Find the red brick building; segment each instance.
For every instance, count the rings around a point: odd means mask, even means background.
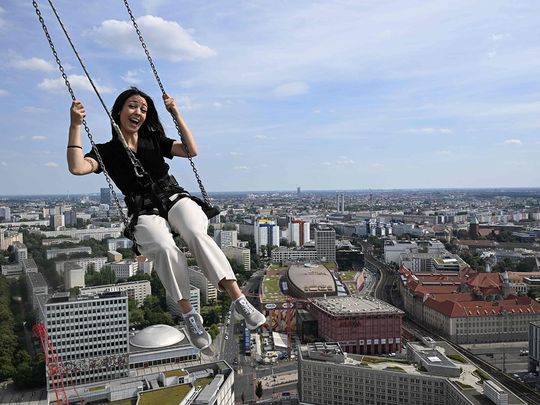
[[[357,354],[386,354],[400,351],[402,346],[401,333],[402,319],[404,312],[382,301],[372,298],[344,297],[334,297],[330,298],[319,298],[311,299],[308,308],[311,314],[318,322],[318,336],[327,341],[338,342],[345,352]]]

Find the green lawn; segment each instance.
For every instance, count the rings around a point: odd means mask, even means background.
[[[188,375],[188,374],[185,370],[175,369],[177,370],[172,370],[164,372],[164,376],[167,377],[177,376],[180,377]]]
[[[182,401],[183,401],[191,389],[191,385],[184,384],[165,388],[158,389],[153,391],[146,392],[140,393],[140,398],[139,405],[153,405],[157,404],[162,405],[178,405]]]

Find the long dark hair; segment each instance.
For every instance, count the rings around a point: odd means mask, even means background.
[[[147,109],[146,118],[139,130],[139,135],[146,136],[150,133],[153,132],[157,133],[159,137],[165,137],[165,132],[161,123],[154,103],[151,97],[136,87],[132,87],[119,94],[115,101],[111,111],[112,116],[117,125],[120,125],[120,113],[127,99],[128,99],[134,95],[140,96],[144,98],[147,104]],[[117,136],[116,131],[112,127],[112,136],[114,140]]]

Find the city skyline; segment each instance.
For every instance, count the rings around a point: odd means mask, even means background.
[[[166,89],[176,98],[198,142],[200,154],[195,161],[208,192],[291,190],[346,190],[520,188],[537,187],[540,173],[540,106],[536,70],[540,60],[540,51],[534,39],[540,34],[536,19],[540,6],[531,0],[517,4],[481,1],[474,4],[465,1],[424,3],[419,1],[363,3],[296,2],[271,9],[263,3],[239,2],[233,8],[223,3],[183,2],[181,9],[169,0],[131,3]],[[107,186],[102,175],[79,178],[68,174],[65,156],[70,100],[31,4],[9,0],[0,5],[0,36],[6,45],[6,60],[1,64],[0,95],[4,107],[0,113],[0,181],[3,195],[85,194]],[[70,8],[73,2],[59,1],[54,3],[109,108],[118,92],[135,84],[157,100],[161,96],[121,1],[104,9],[87,1]],[[111,138],[106,115],[91,91],[46,2],[38,3],[76,94],[87,105],[89,126],[97,143]],[[187,160],[170,160],[171,171],[188,190],[198,191]],[[159,112],[170,138],[177,136],[171,122],[158,101]],[[83,143],[87,152],[90,146],[83,132]]]

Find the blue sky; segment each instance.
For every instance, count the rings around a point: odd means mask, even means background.
[[[176,98],[200,146],[196,163],[208,191],[343,189],[428,188],[437,187],[538,187],[540,180],[540,2],[536,1],[403,0],[277,1],[220,1],[132,0],[131,5],[167,91]],[[93,192],[106,185],[102,174],[77,177],[68,174],[65,156],[70,100],[30,1],[5,0],[0,3],[0,35],[4,56],[0,62],[0,195]],[[157,99],[160,94],[121,0],[100,2],[58,0],[54,3],[109,108],[120,91],[135,84]],[[77,96],[87,105],[87,122],[96,141],[105,142],[111,137],[107,117],[85,79],[46,1],[38,2]],[[186,160],[174,159],[170,170],[189,190],[197,189]],[[167,112],[159,110],[170,137],[177,136]]]

